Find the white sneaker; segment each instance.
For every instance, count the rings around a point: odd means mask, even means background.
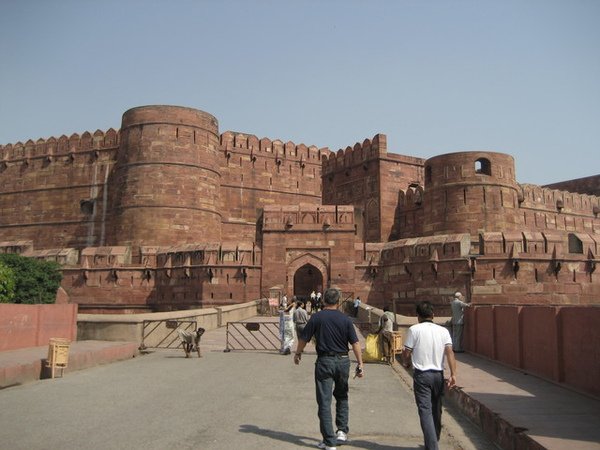
[[[319,449],[332,450],[337,450],[337,448],[335,447],[330,447],[326,445],[323,441],[322,441],[318,443],[317,446]]]
[[[341,443],[346,443],[348,440],[347,434],[344,432],[338,429],[336,437],[338,444]]]

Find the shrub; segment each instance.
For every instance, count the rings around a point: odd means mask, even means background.
[[[8,266],[0,261],[0,303],[10,303],[15,295],[15,276],[13,270]]]
[[[54,303],[56,298],[56,294],[61,282],[62,278],[60,267],[58,263],[19,256],[15,254],[2,254],[0,257],[0,262],[12,270],[14,277],[14,295],[11,301],[14,303],[32,304],[37,303]]]

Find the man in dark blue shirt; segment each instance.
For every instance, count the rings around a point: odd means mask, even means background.
[[[317,313],[312,315],[302,333],[298,338],[298,345],[294,358],[295,365],[300,363],[302,351],[314,335],[316,340],[317,360],[315,366],[315,379],[320,429],[323,440],[317,447],[328,450],[335,450],[337,443],[343,443],[347,442],[349,409],[348,402],[348,381],[350,369],[350,361],[348,354],[350,344],[357,361],[356,376],[362,378],[364,374],[360,344],[351,319],[336,309],[341,294],[338,289],[331,288],[326,290],[323,299],[323,309]],[[334,433],[331,411],[332,394],[336,400],[336,421],[337,432]]]

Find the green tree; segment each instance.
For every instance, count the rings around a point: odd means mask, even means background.
[[[15,289],[14,296],[12,302],[17,303],[31,304],[38,303],[54,303],[56,298],[56,294],[62,279],[61,267],[58,263],[19,256],[15,254],[2,254],[0,257],[0,262],[12,270],[14,275]]]
[[[0,261],[0,303],[10,303],[15,295],[15,276],[13,270],[5,264]]]

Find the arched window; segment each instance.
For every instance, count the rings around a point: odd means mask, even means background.
[[[475,161],[475,172],[478,174],[491,175],[491,165],[490,161],[486,158],[480,158]]]

